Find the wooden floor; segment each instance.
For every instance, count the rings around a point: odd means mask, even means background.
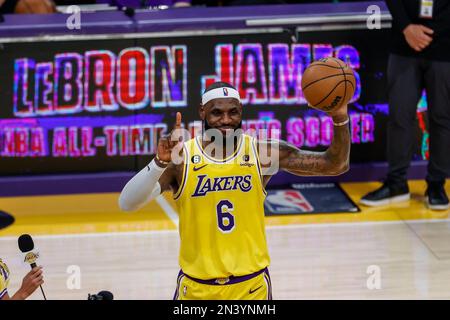
[[[362,213],[286,216],[266,218],[268,240],[272,263],[270,268],[275,299],[450,299],[450,225],[449,212],[431,212],[423,206],[422,197],[425,187],[422,181],[411,181],[410,186],[414,197],[409,203],[375,209],[363,208]],[[88,294],[104,290],[112,291],[116,299],[171,299],[175,288],[178,266],[177,262],[179,242],[175,207],[168,194],[133,214],[119,212],[117,205],[117,194],[92,194],[84,195],[0,198],[0,209],[13,214],[16,218],[16,224],[0,231],[0,256],[10,265],[11,275],[10,294],[16,290],[29,267],[23,264],[17,246],[17,236],[25,232],[33,235],[41,254],[40,262],[45,268],[46,282],[44,286],[49,299],[86,299]],[[379,183],[355,183],[342,186],[356,202],[366,191],[375,188]],[[72,265],[79,266],[81,271],[81,289],[67,289],[67,268]],[[379,270],[381,289],[371,289],[366,286],[369,278],[368,270],[374,266]],[[30,298],[41,299],[40,291]],[[446,190],[450,195],[450,183]]]

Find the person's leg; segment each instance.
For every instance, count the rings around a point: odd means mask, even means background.
[[[387,74],[388,80],[388,92],[389,114],[387,134],[387,158],[389,166],[388,181],[393,184],[405,184],[407,180],[407,173],[416,143],[416,134],[417,122],[416,118],[417,106],[423,87],[423,72],[420,65],[420,60],[412,57],[403,57],[395,55],[391,55],[389,59],[388,70]]]
[[[387,179],[381,187],[363,196],[359,203],[369,206],[377,206],[409,200],[410,196],[407,181],[407,173],[413,153],[416,140],[416,134],[415,130],[417,127],[416,115],[417,105],[420,98],[423,85],[423,76],[419,58],[405,57],[391,54],[389,57],[387,73],[388,83],[388,94],[389,112],[387,134],[387,158],[389,167]]]
[[[428,200],[428,205],[433,209],[444,210],[449,208],[448,199],[445,193],[444,186],[446,177],[450,176],[450,158],[449,154],[450,150],[450,62],[428,61],[425,76],[425,83],[427,95],[429,124],[430,142],[429,149],[430,155],[427,178],[428,188],[427,192]]]

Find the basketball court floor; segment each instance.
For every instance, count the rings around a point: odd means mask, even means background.
[[[274,299],[450,299],[450,224],[449,211],[435,212],[426,209],[423,204],[423,194],[426,187],[424,181],[409,181],[413,199],[408,203],[376,208],[361,207],[361,213],[343,214],[320,214],[266,217],[268,243],[272,261],[270,268]],[[70,299],[85,300],[89,294],[105,290],[111,291],[116,299],[171,299],[177,283],[179,238],[177,231],[178,217],[170,194],[166,194],[135,213],[122,213],[117,206],[118,193],[103,193],[49,196],[13,197],[0,198],[0,209],[12,214],[16,219],[15,224],[0,231],[0,257],[8,263],[11,271],[10,293],[15,292],[30,267],[22,262],[17,243],[18,236],[25,232],[32,235],[41,255],[39,262],[45,267],[45,281],[44,288],[49,299]],[[378,186],[378,182],[368,183],[346,183],[341,186],[355,202],[368,191]],[[74,287],[74,276],[79,274],[80,288]],[[39,289],[30,299],[42,299]],[[447,182],[447,193],[450,193],[450,183]]]

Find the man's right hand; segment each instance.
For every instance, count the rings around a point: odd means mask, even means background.
[[[165,162],[171,162],[171,156],[173,148],[180,142],[180,137],[182,137],[181,126],[181,121],[182,117],[180,112],[176,112],[176,122],[174,128],[171,133],[160,138],[158,142],[157,155],[157,163],[158,159]],[[164,164],[158,163],[159,166],[164,166]]]
[[[406,40],[410,47],[416,51],[419,52],[425,49],[432,41],[432,36],[434,32],[433,30],[425,26],[418,24],[409,24],[403,31]]]
[[[40,266],[32,269],[23,279],[21,288],[20,288],[12,298],[13,299],[20,300],[24,300],[34,293],[34,292],[38,287],[44,283],[42,266]]]

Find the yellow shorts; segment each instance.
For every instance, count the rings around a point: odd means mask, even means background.
[[[272,287],[269,273],[267,268],[251,275],[239,277],[231,277],[226,280],[203,280],[195,279],[185,274],[181,270],[178,276],[177,286],[173,300],[272,300]],[[227,283],[221,284],[219,284],[225,282]]]

